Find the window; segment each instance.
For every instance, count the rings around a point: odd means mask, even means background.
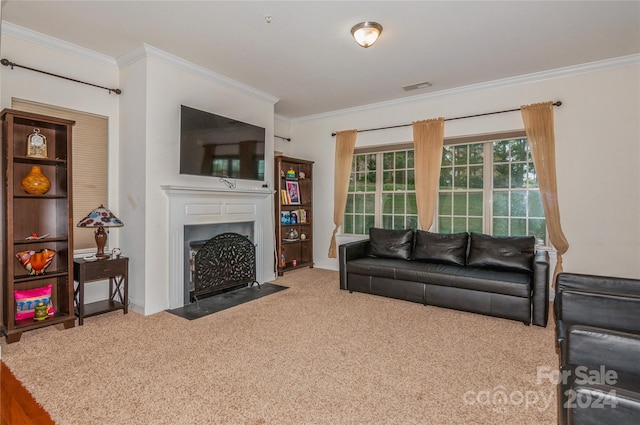
[[[443,151],[437,211],[434,228],[440,233],[475,232],[504,236],[534,235],[539,243],[547,243],[546,224],[536,173],[526,138],[520,137],[493,141],[476,141],[469,143],[444,146]],[[413,149],[372,153],[358,153],[354,155],[343,228],[343,232],[349,234],[367,234],[371,226],[397,229],[418,228],[415,195]]]

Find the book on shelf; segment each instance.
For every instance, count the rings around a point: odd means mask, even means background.
[[[307,211],[304,209],[297,209],[289,211],[281,211],[280,216],[281,224],[289,225],[292,224],[304,224],[308,223]]]

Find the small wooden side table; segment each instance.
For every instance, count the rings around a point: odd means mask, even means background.
[[[75,305],[76,314],[79,320],[79,325],[83,325],[84,317],[88,317],[120,309],[124,310],[124,314],[128,314],[128,264],[129,258],[120,256],[119,258],[110,258],[90,262],[79,258],[74,260],[74,279],[78,284],[74,291]],[[91,303],[85,305],[84,302],[85,283],[98,280],[109,279],[109,289],[110,299]]]

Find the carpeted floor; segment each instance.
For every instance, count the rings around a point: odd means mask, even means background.
[[[556,387],[547,377],[557,366],[552,322],[548,328],[528,327],[518,322],[339,290],[337,272],[319,269],[301,269],[287,273],[273,282],[289,289],[190,322],[166,312],[146,317],[115,312],[86,319],[84,326],[62,331],[50,327],[23,334],[21,341],[10,346],[2,342],[2,359],[59,425],[130,424],[474,424],[556,424]]]

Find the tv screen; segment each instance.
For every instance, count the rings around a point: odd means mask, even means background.
[[[222,116],[202,111],[181,105],[181,113],[180,174],[196,175],[254,180],[264,180],[265,129],[260,127]]]

